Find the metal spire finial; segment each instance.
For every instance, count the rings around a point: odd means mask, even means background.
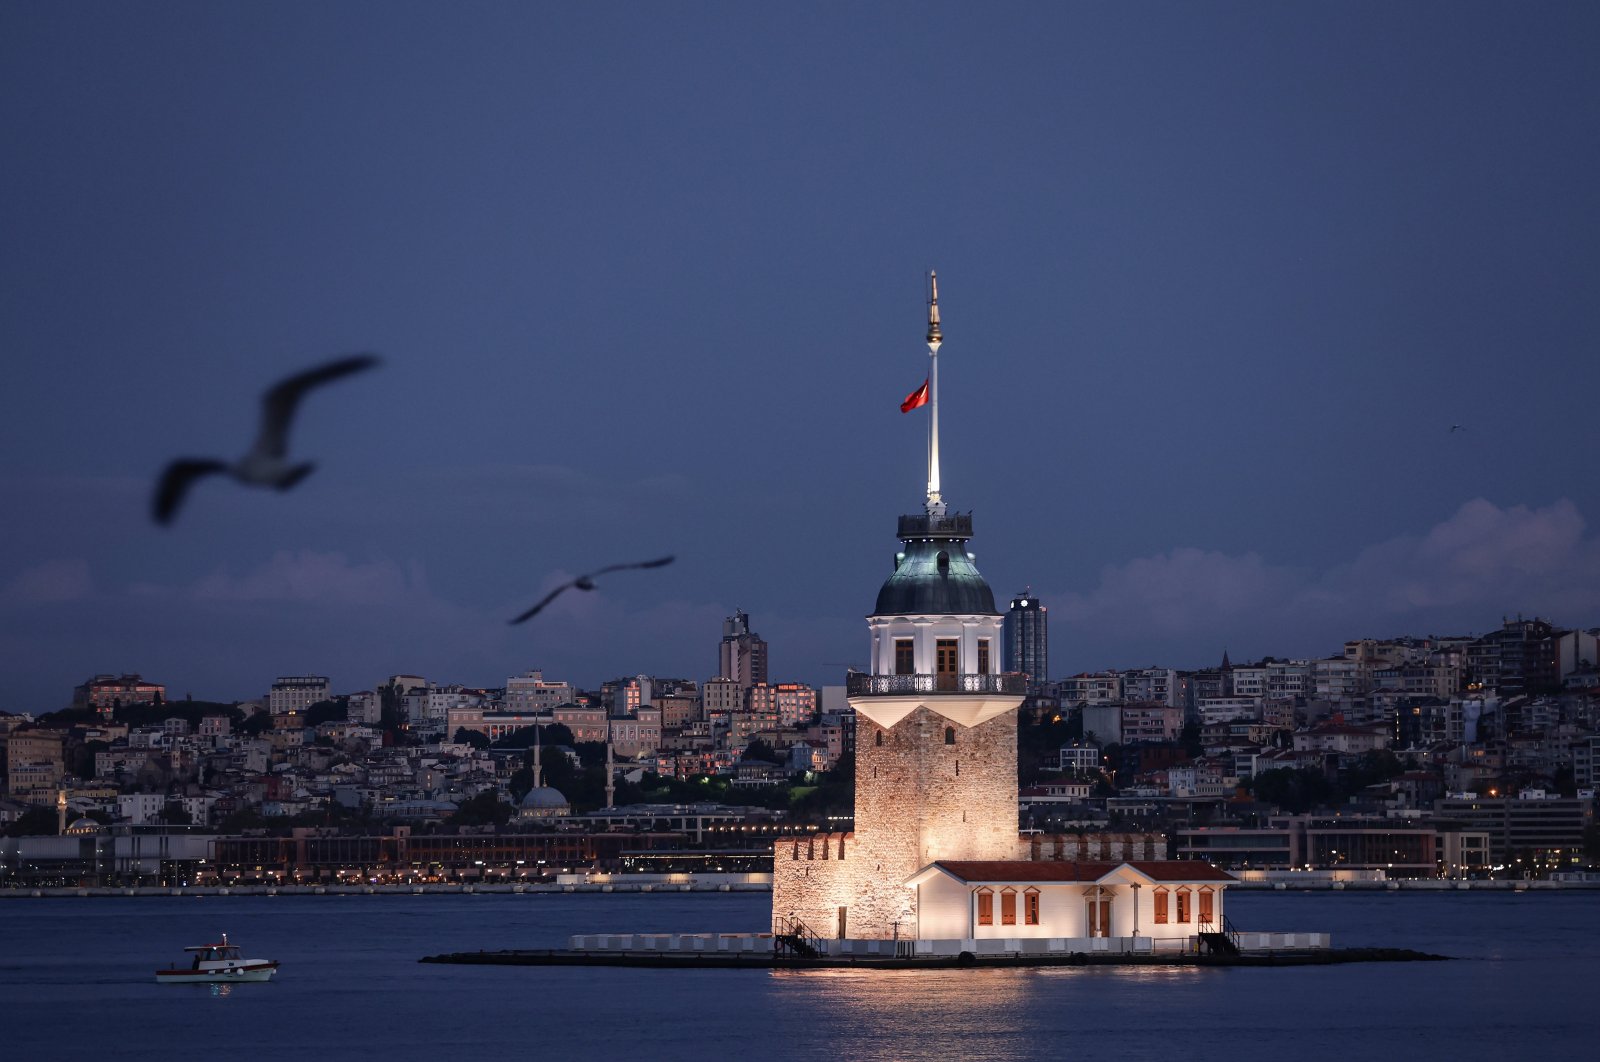
[[[930,409],[929,423],[928,474],[926,508],[929,516],[940,517],[945,516],[945,505],[942,498],[940,479],[939,452],[939,392],[937,355],[942,342],[938,304],[937,271],[930,271],[931,293],[930,297],[927,342],[930,355],[929,377]]]

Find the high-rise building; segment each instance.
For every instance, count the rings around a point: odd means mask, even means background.
[[[1048,680],[1048,626],[1047,607],[1027,590],[1013,599],[1004,620],[1003,637],[1004,671],[1026,674],[1029,692],[1037,692]]]
[[[736,611],[735,615],[725,620],[719,660],[719,677],[732,680],[745,688],[768,681],[768,644],[750,629],[749,616],[741,611]]]

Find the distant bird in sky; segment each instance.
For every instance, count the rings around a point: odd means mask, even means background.
[[[1453,433],[1467,430],[1464,425],[1454,424],[1449,429],[1449,433]]]
[[[592,573],[585,574],[557,587],[532,607],[508,622],[512,625],[520,624],[536,615],[566,590],[574,588],[587,591],[596,589],[593,580],[599,576],[620,570],[658,568],[674,562],[674,555],[660,558],[643,562],[616,564],[604,567]]]
[[[193,482],[212,474],[225,474],[243,484],[289,490],[313,471],[314,463],[291,464],[287,460],[288,433],[300,400],[311,390],[323,384],[372,368],[380,362],[377,355],[362,353],[343,357],[282,380],[263,395],[260,429],[250,451],[233,464],[214,459],[185,458],[172,461],[162,475],[153,500],[153,517],[158,524],[166,525],[171,523]]]

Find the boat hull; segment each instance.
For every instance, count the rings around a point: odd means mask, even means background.
[[[203,970],[181,969],[157,971],[155,975],[157,983],[212,983],[266,982],[277,973],[278,963],[268,963],[214,970]]]

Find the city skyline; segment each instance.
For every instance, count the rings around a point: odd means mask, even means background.
[[[0,131],[19,148],[0,207],[11,253],[0,259],[0,340],[13,355],[17,402],[0,429],[8,517],[0,526],[0,710],[39,712],[93,673],[142,671],[211,700],[246,696],[286,672],[375,677],[408,670],[473,684],[540,667],[592,686],[613,673],[705,670],[707,633],[742,608],[759,617],[775,674],[822,686],[866,653],[858,627],[894,548],[884,520],[921,508],[925,409],[897,410],[925,376],[923,276],[937,267],[942,284],[943,492],[953,510],[976,513],[978,568],[1002,593],[1031,585],[1052,610],[1052,672],[1331,652],[1348,637],[1492,631],[1502,613],[1600,623],[1600,486],[1582,474],[1600,321],[1600,153],[1590,57],[1600,11],[1558,3],[1530,15],[1488,5],[1344,5],[1333,11],[1158,6],[1160,17],[1082,7],[1002,18],[938,4],[917,15],[630,10],[627,17],[485,5],[478,21],[440,25],[423,6],[350,4],[322,12],[201,6],[17,8],[0,49]],[[290,495],[208,486],[165,531],[143,516],[159,469],[176,453],[230,452],[263,386],[343,350],[382,353],[384,370],[309,402],[294,431],[319,468]],[[674,566],[561,599],[522,629],[505,624],[541,592],[614,559],[674,554]]]

